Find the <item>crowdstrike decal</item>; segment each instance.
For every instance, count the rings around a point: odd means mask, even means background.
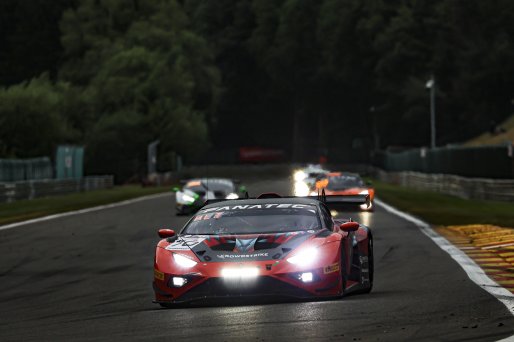
[[[218,254],[217,257],[221,259],[241,259],[245,258],[264,257],[268,257],[268,253],[256,253],[254,254]]]

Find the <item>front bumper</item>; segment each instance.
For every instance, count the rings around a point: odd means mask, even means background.
[[[187,288],[173,288],[170,284],[171,275],[166,275],[163,281],[155,280],[153,285],[155,293],[156,303],[181,303],[211,299],[222,299],[252,297],[276,297],[301,299],[323,297],[333,297],[341,294],[341,280],[338,272],[330,274],[322,274],[316,273],[315,280],[311,283],[303,283],[297,278],[295,273],[285,274],[278,276],[268,276],[264,275],[251,279],[240,281],[228,281],[224,278],[218,277],[205,278],[192,276],[190,284]]]

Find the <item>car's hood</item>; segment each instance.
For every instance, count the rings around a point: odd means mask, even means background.
[[[181,235],[174,241],[164,248],[171,251],[192,251],[202,262],[230,262],[253,261],[278,260],[283,258],[307,240],[314,238],[318,231],[300,231],[296,232],[267,234],[233,235]]]

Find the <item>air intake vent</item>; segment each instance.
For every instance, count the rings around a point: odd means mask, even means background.
[[[211,249],[217,251],[233,251],[236,245],[235,241],[231,241],[231,242],[220,243],[220,244],[212,246]]]
[[[281,245],[278,243],[272,242],[268,242],[265,240],[261,240],[263,241],[259,241],[255,242],[254,246],[254,250],[258,250],[271,249],[279,247]]]

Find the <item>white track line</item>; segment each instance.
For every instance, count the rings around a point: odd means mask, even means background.
[[[168,193],[160,193],[158,194],[145,196],[132,199],[99,206],[61,213],[51,215],[42,217],[0,226],[0,231],[14,228],[35,223],[37,223],[55,219],[69,216],[87,213],[118,207],[147,200],[168,196],[171,195]]]
[[[387,211],[415,224],[419,227],[421,231],[436,243],[439,247],[450,255],[464,270],[472,281],[495,297],[506,306],[510,313],[514,315],[514,294],[504,288],[486,275],[484,271],[470,258],[462,251],[456,247],[443,237],[433,230],[429,224],[411,215],[401,211],[375,198],[374,202]],[[514,341],[514,336],[512,336],[501,341]]]

